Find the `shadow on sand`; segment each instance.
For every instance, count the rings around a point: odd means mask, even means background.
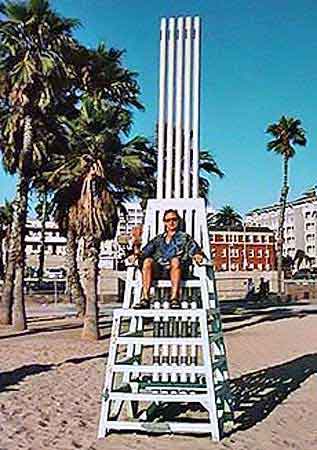
[[[30,336],[39,334],[44,333],[49,333],[53,332],[64,331],[77,330],[83,328],[83,322],[81,319],[60,317],[53,318],[44,318],[27,320],[27,322],[29,327],[26,331],[18,332],[13,329],[7,328],[7,334],[0,336],[0,340],[24,336]],[[105,316],[101,316],[99,320],[99,327],[101,336],[100,340],[104,340],[110,337],[111,333],[110,332],[112,324],[112,320]],[[56,323],[59,321],[64,321],[67,320],[72,320],[72,321],[61,323]]]
[[[263,420],[282,402],[293,392],[298,389],[303,382],[313,374],[317,372],[317,353],[306,355],[276,366],[271,367],[247,374],[231,381],[231,389],[235,402],[235,425],[231,434],[237,431],[249,429],[259,422]]]
[[[53,370],[65,364],[80,364],[89,361],[99,359],[104,359],[108,357],[108,352],[94,355],[86,355],[88,356],[70,358],[56,364],[35,364],[25,365],[17,368],[10,371],[0,373],[0,393],[4,391],[8,391],[17,390],[17,388],[8,388],[17,385],[26,378],[30,376],[39,374]]]
[[[231,431],[224,432],[224,437],[228,437],[238,431],[247,430],[263,420],[282,402],[293,392],[297,390],[305,380],[309,378],[312,374],[317,373],[317,354],[309,354],[285,363],[246,374],[236,379],[231,380],[230,385],[232,394],[234,401],[234,408],[235,420]],[[158,417],[162,420],[171,420],[175,421],[179,420],[179,416],[192,411],[191,418],[187,417],[185,421],[197,421],[198,417],[204,409],[200,404],[166,404],[161,406],[158,412]]]

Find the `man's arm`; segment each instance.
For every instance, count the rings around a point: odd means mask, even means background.
[[[188,254],[197,264],[201,264],[203,262],[204,254],[202,250],[195,240],[190,236],[189,235],[188,250]]]
[[[157,243],[159,236],[156,236],[145,245],[141,250],[141,254],[142,258],[151,257],[154,252],[157,246]]]

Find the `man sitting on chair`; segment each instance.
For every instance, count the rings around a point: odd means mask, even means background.
[[[179,229],[180,219],[177,210],[170,209],[165,211],[163,218],[165,226],[165,232],[157,236],[153,239],[140,251],[135,250],[132,259],[139,258],[140,266],[142,270],[143,291],[141,301],[134,307],[138,309],[148,308],[150,304],[149,294],[152,283],[154,277],[159,278],[168,273],[171,281],[171,287],[170,308],[180,308],[180,302],[179,298],[180,290],[180,285],[182,274],[188,272],[189,266],[193,260],[196,264],[201,264],[203,260],[203,253],[198,244],[193,240],[191,236]]]

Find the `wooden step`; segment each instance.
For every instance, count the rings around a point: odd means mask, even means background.
[[[144,421],[140,422],[132,421],[111,421],[111,420],[107,422],[106,428],[109,430],[128,431],[132,430],[150,433],[183,433],[212,434],[212,427],[210,423],[202,422],[190,422],[186,423],[182,422],[148,422]]]
[[[198,394],[193,391],[188,391],[188,393],[168,393],[147,392],[133,393],[119,392],[113,391],[108,393],[108,400],[127,401],[151,401],[174,402],[202,403],[203,404],[209,401],[209,397],[207,394]]]
[[[165,365],[156,366],[152,365],[127,364],[126,364],[116,363],[113,367],[113,371],[117,373],[123,372],[136,373],[147,373],[151,374],[162,373],[169,373],[167,374],[175,373],[179,374],[184,373],[189,374],[193,373],[198,374],[206,374],[206,369],[203,365],[197,366],[191,366],[171,365],[171,364],[167,366]]]

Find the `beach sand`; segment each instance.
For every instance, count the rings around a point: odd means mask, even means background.
[[[96,438],[100,409],[100,399],[104,375],[104,367],[108,350],[111,321],[109,316],[102,321],[103,339],[96,343],[91,343],[80,340],[80,323],[75,319],[38,316],[29,321],[29,333],[14,335],[8,328],[0,327],[0,450],[68,450],[72,449],[97,450],[153,449],[182,450],[224,449],[245,450],[270,450],[285,449],[312,450],[317,448],[317,310],[310,309],[306,311],[275,308],[275,310],[226,313],[223,317],[231,378],[232,389],[236,399],[236,422],[231,433],[219,443],[212,442],[208,437],[173,435],[149,436],[132,433],[113,433],[106,439],[100,440]]]

